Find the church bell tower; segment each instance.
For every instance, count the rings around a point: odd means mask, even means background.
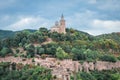
[[[66,30],[66,26],[63,14],[61,15],[60,26],[60,33],[64,33],[65,35],[66,31],[65,28]]]

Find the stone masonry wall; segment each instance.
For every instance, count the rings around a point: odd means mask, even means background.
[[[97,70],[99,71],[104,70],[108,70],[116,68],[120,68],[120,61],[114,62],[116,63],[110,62],[101,61],[91,62],[87,62],[79,63],[78,61],[66,60],[58,60],[55,58],[48,58],[44,59],[38,58],[34,58],[34,61],[36,62],[32,62],[32,59],[18,57],[8,56],[9,57],[1,58],[0,57],[0,62],[9,62],[14,63],[12,62],[17,63],[21,63],[25,65],[26,64],[31,64],[38,65],[48,68],[52,70],[52,75],[57,77],[57,79],[55,80],[70,80],[70,76],[74,74],[75,72],[82,71],[88,72],[92,70]]]

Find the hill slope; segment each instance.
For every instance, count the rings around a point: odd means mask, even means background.
[[[5,30],[0,30],[0,39],[2,39],[9,38],[15,36],[16,33],[21,32],[21,31],[15,31]],[[24,29],[26,30],[21,30],[24,31],[28,31],[32,33],[36,31],[37,30],[28,29]]]
[[[119,44],[120,42],[120,32],[113,32],[115,33],[105,34],[104,34],[96,36],[96,38],[101,39],[99,38],[106,39],[111,39],[117,41]]]
[[[40,28],[40,29],[36,31],[32,30],[26,30],[15,32],[14,31],[15,35],[11,38],[7,38],[3,40],[0,41],[0,56],[12,55],[17,56],[29,57],[33,57],[37,54],[41,56],[45,57],[45,55],[50,55],[54,57],[56,57],[60,59],[68,59],[68,58],[76,60],[83,60],[90,61],[97,60],[110,61],[114,62],[117,60],[114,56],[114,55],[118,57],[120,53],[120,35],[117,33],[108,34],[104,35],[96,36],[89,35],[89,34],[84,32],[72,29],[66,29],[66,34],[60,34],[56,32],[51,33],[48,29],[44,28]],[[119,60],[120,58],[120,57],[118,58]],[[52,42],[49,42],[50,41]],[[47,44],[44,44],[45,43]]]
[[[2,39],[14,36],[15,32],[6,30],[0,30],[0,39]]]

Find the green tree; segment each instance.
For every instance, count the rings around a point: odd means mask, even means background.
[[[67,53],[60,47],[58,47],[56,51],[56,57],[59,59],[65,59],[69,57],[68,54],[69,53]]]
[[[108,55],[106,54],[102,56],[101,55],[100,60],[105,61],[116,62],[117,60],[118,59],[114,56],[112,55]]]
[[[86,60],[86,55],[82,52],[84,52],[84,49],[80,49],[82,50],[76,48],[72,48],[72,51],[71,51],[73,55],[73,59],[78,60]]]
[[[14,64],[8,63],[10,64],[6,63],[0,63],[0,80],[54,80],[52,79],[51,70],[38,66],[34,66],[28,65],[23,66],[18,70],[17,71],[15,67],[18,65],[17,63],[16,66]],[[10,70],[9,66],[10,67],[11,64],[13,68],[14,66],[14,68]]]
[[[45,53],[45,52],[44,48],[40,47],[37,47],[37,54],[39,54],[40,55]]]
[[[39,31],[44,33],[48,33],[48,32],[47,28],[42,27],[38,29],[40,30]]]
[[[0,52],[0,56],[4,57],[5,56],[10,53],[12,53],[11,49],[6,47],[3,47],[1,51]]]
[[[28,57],[33,57],[35,53],[35,49],[34,45],[30,44],[26,46],[27,54]]]
[[[84,72],[80,72],[82,73],[78,73],[77,78],[77,79],[81,78],[83,80],[96,80],[96,78],[92,75],[90,73]]]

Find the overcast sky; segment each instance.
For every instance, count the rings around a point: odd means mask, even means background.
[[[12,30],[14,31],[26,29],[37,29],[41,27],[45,27],[49,29],[53,24],[54,26],[54,22],[60,19],[62,13],[63,13],[65,18],[66,22],[68,28],[73,28],[78,29],[78,30],[87,32],[93,35],[97,35],[105,33],[118,32],[120,32],[120,0],[0,0],[0,29],[7,30]]]

